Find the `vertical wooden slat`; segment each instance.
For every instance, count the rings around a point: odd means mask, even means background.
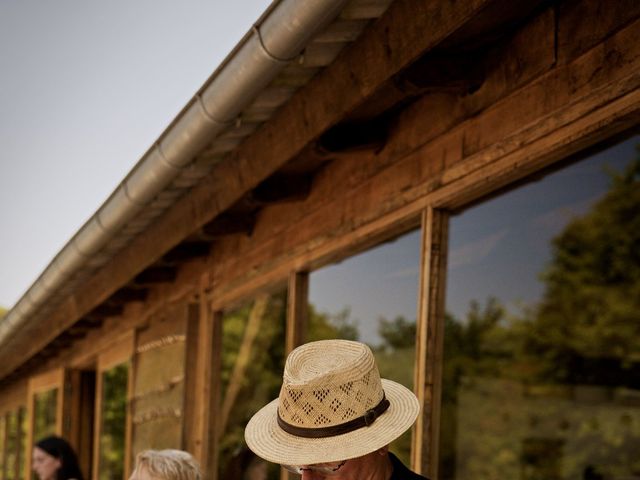
[[[20,464],[24,456],[25,468],[25,474],[26,472],[26,465],[31,464],[31,452],[22,449],[23,441],[23,436],[28,433],[23,431],[23,423],[25,419],[26,412],[24,408],[17,408],[17,419],[18,423],[17,427],[16,446],[16,453],[14,469],[14,479],[20,479]],[[29,478],[25,475],[25,480]]]
[[[0,480],[5,480],[6,476],[7,466],[7,456],[8,424],[8,414],[3,413],[1,418],[3,421],[2,425],[3,427],[0,433],[2,437],[2,449],[0,452]]]
[[[202,413],[201,398],[205,393],[200,392],[202,379],[198,367],[199,348],[200,336],[199,332],[200,310],[200,302],[188,304],[187,313],[184,374],[184,382],[182,436],[182,448],[196,457],[201,462],[202,445],[201,432],[199,425],[200,419],[195,417]]]
[[[79,394],[80,398],[79,402],[77,435],[77,450],[79,463],[85,478],[89,479],[92,478],[93,444],[93,431],[95,400],[96,380],[95,370],[87,371],[78,372],[80,377]]]
[[[211,368],[210,397],[208,407],[208,411],[212,413],[207,423],[209,427],[210,447],[207,462],[202,465],[205,470],[205,478],[212,480],[218,480],[218,466],[219,446],[221,435],[217,412],[219,411],[221,403],[221,392],[222,348],[223,332],[222,328],[223,314],[221,311],[216,311],[213,315],[212,321],[211,350]]]
[[[199,462],[205,478],[213,480],[217,478],[217,453],[218,443],[216,423],[220,406],[220,382],[222,331],[222,315],[218,312],[214,313],[208,300],[210,284],[209,276],[202,276],[199,287],[198,303],[190,306],[187,324],[187,337],[185,365],[185,395],[184,402],[185,408],[183,438],[184,448],[191,453]]]
[[[305,342],[306,337],[308,317],[308,303],[309,273],[305,271],[294,271],[290,273],[288,284],[287,302],[285,353],[287,355],[295,348]],[[293,480],[296,476],[282,467],[280,473],[280,480]]]
[[[309,272],[294,272],[289,275],[286,335],[286,339],[285,352],[287,355],[296,347],[300,345],[305,341],[306,335],[308,315],[308,304]]]
[[[135,347],[137,340],[137,333],[134,333],[131,338],[131,354],[128,363],[127,390],[126,415],[125,420],[125,432],[124,455],[123,475],[124,479],[129,478],[132,468],[133,421],[133,403],[135,380],[136,362]]]
[[[448,213],[428,207],[422,214],[421,267],[416,341],[415,392],[421,405],[421,415],[414,429],[411,464],[414,470],[427,476],[433,480],[438,479],[438,438],[439,432],[443,343],[444,310],[448,227]]]
[[[96,386],[94,419],[93,438],[93,451],[92,474],[92,479],[97,480],[99,472],[100,446],[100,441],[102,417],[103,382],[103,373],[99,367],[96,376]]]

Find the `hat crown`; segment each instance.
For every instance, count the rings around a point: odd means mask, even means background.
[[[339,425],[362,416],[381,401],[384,395],[380,375],[370,348],[362,343],[343,340],[326,340],[306,344],[292,351],[286,362],[282,386],[279,397],[278,412],[281,419],[287,423],[302,428],[315,428]]]

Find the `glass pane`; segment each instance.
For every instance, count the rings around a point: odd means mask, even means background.
[[[5,450],[6,428],[6,416],[2,415],[0,418],[0,478],[3,479],[5,478],[4,474],[6,462],[5,464]]]
[[[480,479],[517,478],[527,480],[640,478],[640,274],[640,157],[634,151],[639,136],[475,207],[451,219],[440,446],[440,479]]]
[[[124,473],[125,436],[126,422],[128,379],[129,367],[128,363],[124,363],[102,372],[101,423],[99,437],[99,460],[98,475],[101,480],[122,480]]]
[[[20,419],[18,409],[10,412],[6,415],[6,443],[5,472],[5,480],[17,480],[16,468],[20,461],[20,456],[22,456],[20,449],[20,442],[21,438],[20,433]]]
[[[278,396],[284,367],[284,355],[286,312],[286,290],[270,295],[261,295],[251,302],[235,310],[226,313],[223,318],[222,389],[220,414],[218,418],[221,434],[219,457],[219,478],[232,480],[244,478],[279,478],[279,466],[262,461],[249,450],[244,441],[244,428],[253,414],[267,403]]]
[[[309,291],[309,320],[308,341],[335,338],[358,340],[368,344],[374,353],[382,378],[394,380],[413,390],[418,281],[420,262],[420,231],[415,231],[348,259],[339,264],[329,266],[311,273]],[[411,437],[410,430],[390,445],[391,449],[405,464],[409,464]]]
[[[44,392],[34,394],[34,414],[33,433],[34,443],[47,436],[56,434],[56,417],[57,409],[58,389],[54,388]]]

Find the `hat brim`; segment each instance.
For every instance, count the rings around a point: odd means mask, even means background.
[[[345,434],[324,438],[303,438],[285,432],[277,424],[278,398],[271,402],[256,413],[248,423],[245,429],[245,439],[249,448],[259,456],[270,462],[287,465],[307,465],[338,461],[363,456],[387,445],[411,427],[418,415],[420,410],[417,398],[411,391],[402,385],[390,380],[382,379],[382,384],[386,397],[390,403],[388,410],[370,425]]]

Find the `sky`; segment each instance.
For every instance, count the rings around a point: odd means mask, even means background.
[[[269,5],[270,0],[109,0],[1,0],[0,5],[0,223],[0,306],[11,308],[71,237],[89,219]]]

